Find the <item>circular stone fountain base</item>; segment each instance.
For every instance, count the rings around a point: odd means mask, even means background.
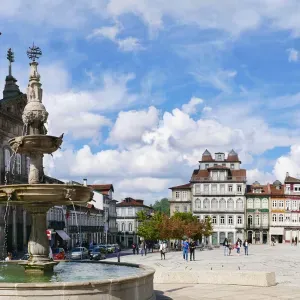
[[[58,264],[58,262],[50,261],[48,262],[22,262],[18,264],[22,266],[23,266],[25,270],[26,273],[41,274],[47,273],[49,272],[53,272],[53,268]]]
[[[19,300],[27,298],[31,300],[56,299],[81,300],[129,300],[156,300],[153,288],[153,283],[154,269],[140,265],[123,263],[100,262],[95,261],[93,262],[79,262],[83,265],[90,266],[90,272],[93,276],[93,280],[66,282],[52,282],[42,283],[38,282],[20,283],[13,281],[13,283],[0,283],[0,300]],[[101,264],[109,269],[117,266],[124,267],[132,267],[133,271],[130,275],[112,279],[97,280],[97,277],[102,275],[95,271],[97,265]],[[75,269],[81,269],[81,266],[77,266]],[[17,264],[13,261],[8,264]],[[71,261],[64,264],[73,264]],[[37,275],[37,282],[40,278]],[[71,270],[75,270],[72,266]],[[134,270],[136,267],[136,275]]]

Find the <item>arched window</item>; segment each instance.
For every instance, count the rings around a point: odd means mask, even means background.
[[[129,223],[129,231],[132,232],[132,223]]]
[[[249,209],[253,208],[253,199],[248,199],[247,202],[247,208],[251,208]]]
[[[125,223],[122,223],[122,231],[125,231]]]
[[[26,174],[29,174],[30,166],[30,158],[28,157],[26,157]]]
[[[272,215],[272,220],[273,222],[277,222],[277,215],[275,214]]]
[[[4,157],[5,171],[8,172],[10,171],[10,150],[6,148],[4,150]]]
[[[242,199],[239,198],[236,203],[237,207],[237,209],[242,210],[243,208],[243,203]]]
[[[238,216],[237,219],[237,224],[242,224],[242,216]]]
[[[261,216],[257,215],[255,217],[255,223],[256,225],[260,225],[260,217]]]
[[[279,222],[283,222],[283,214],[280,214],[279,217]]]
[[[253,222],[253,218],[252,215],[249,215],[248,218],[248,226],[252,226]]]
[[[258,198],[256,198],[254,202],[254,208],[260,208],[260,199]]]
[[[232,199],[230,198],[227,202],[227,206],[228,210],[233,210],[234,208],[234,203]]]
[[[220,218],[220,223],[221,225],[225,225],[225,218],[226,217],[222,216]]]
[[[267,209],[268,207],[268,199],[264,198],[262,201],[262,207],[263,209]]]
[[[201,203],[200,199],[197,198],[195,201],[195,208],[198,210],[202,209],[201,208]]]
[[[225,199],[221,198],[223,199],[220,199],[220,205],[219,203],[220,207],[220,210],[225,210],[226,208],[226,204]]]
[[[21,167],[21,156],[20,154],[16,154],[16,174],[20,174],[19,175],[22,173],[21,170],[22,172]]]
[[[213,224],[217,224],[217,217],[215,216],[212,217],[212,222]]]
[[[211,205],[212,210],[217,210],[218,206],[218,204],[217,199],[214,198],[213,200],[212,198]]]
[[[269,224],[268,223],[268,218],[267,214],[263,214],[262,217],[262,223],[265,225]]]
[[[209,199],[205,198],[207,199],[204,199],[203,206],[204,209],[209,209],[210,207]]]

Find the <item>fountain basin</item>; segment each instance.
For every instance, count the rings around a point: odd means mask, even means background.
[[[153,283],[154,269],[140,265],[124,263],[102,262],[95,261],[91,262],[64,262],[55,267],[53,275],[49,275],[48,282],[40,282],[43,277],[37,276],[35,280],[29,279],[34,277],[23,276],[27,282],[23,283],[17,282],[22,280],[22,273],[24,270],[12,262],[4,263],[0,267],[0,300],[17,299],[24,299],[26,296],[32,300],[53,298],[54,299],[83,300],[87,299],[92,300],[106,300],[110,299],[117,300],[155,300],[153,288]],[[20,268],[18,277],[10,283],[1,282],[1,267],[12,264],[13,267]],[[59,268],[62,269],[66,267],[65,273],[67,278],[60,277],[66,281],[63,282],[55,282],[60,275]],[[86,278],[82,278],[87,271]],[[105,279],[103,274],[108,274]]]
[[[63,134],[59,137],[44,135],[26,135],[28,136],[24,136],[16,137],[14,138],[9,140],[10,147],[12,148],[14,152],[23,153],[38,153],[38,152],[46,154],[50,154],[54,152],[61,146],[63,140]]]
[[[86,204],[92,197],[93,193],[89,187],[77,185],[57,184],[17,184],[15,185],[8,185],[0,186],[0,202],[6,202],[10,196],[9,203],[13,205],[22,205],[27,208],[34,207],[44,206],[51,207],[55,205],[71,205],[71,200],[75,204]]]

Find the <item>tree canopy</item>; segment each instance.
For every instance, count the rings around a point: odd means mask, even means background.
[[[166,198],[162,198],[161,200],[157,200],[153,205],[152,208],[156,211],[158,211],[165,214],[165,215],[170,216],[170,204],[168,199]]]
[[[211,221],[209,218],[206,220],[198,220],[196,216],[194,216],[190,213],[176,212],[171,218],[164,214],[160,212],[155,212],[148,216],[143,210],[137,214],[139,224],[138,229],[138,235],[142,237],[146,240],[151,240],[178,239],[191,238],[195,240],[199,239],[203,236],[207,236],[211,235],[213,230]]]

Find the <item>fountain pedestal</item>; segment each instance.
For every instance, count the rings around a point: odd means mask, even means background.
[[[27,262],[20,264],[25,267],[25,272],[32,273],[39,273],[52,272],[54,266],[58,264],[58,262],[53,262],[49,257],[49,242],[47,238],[46,232],[47,228],[46,221],[46,215],[49,207],[27,207],[26,209],[31,213],[32,219],[32,223],[31,232],[28,244],[28,252],[30,257]]]

